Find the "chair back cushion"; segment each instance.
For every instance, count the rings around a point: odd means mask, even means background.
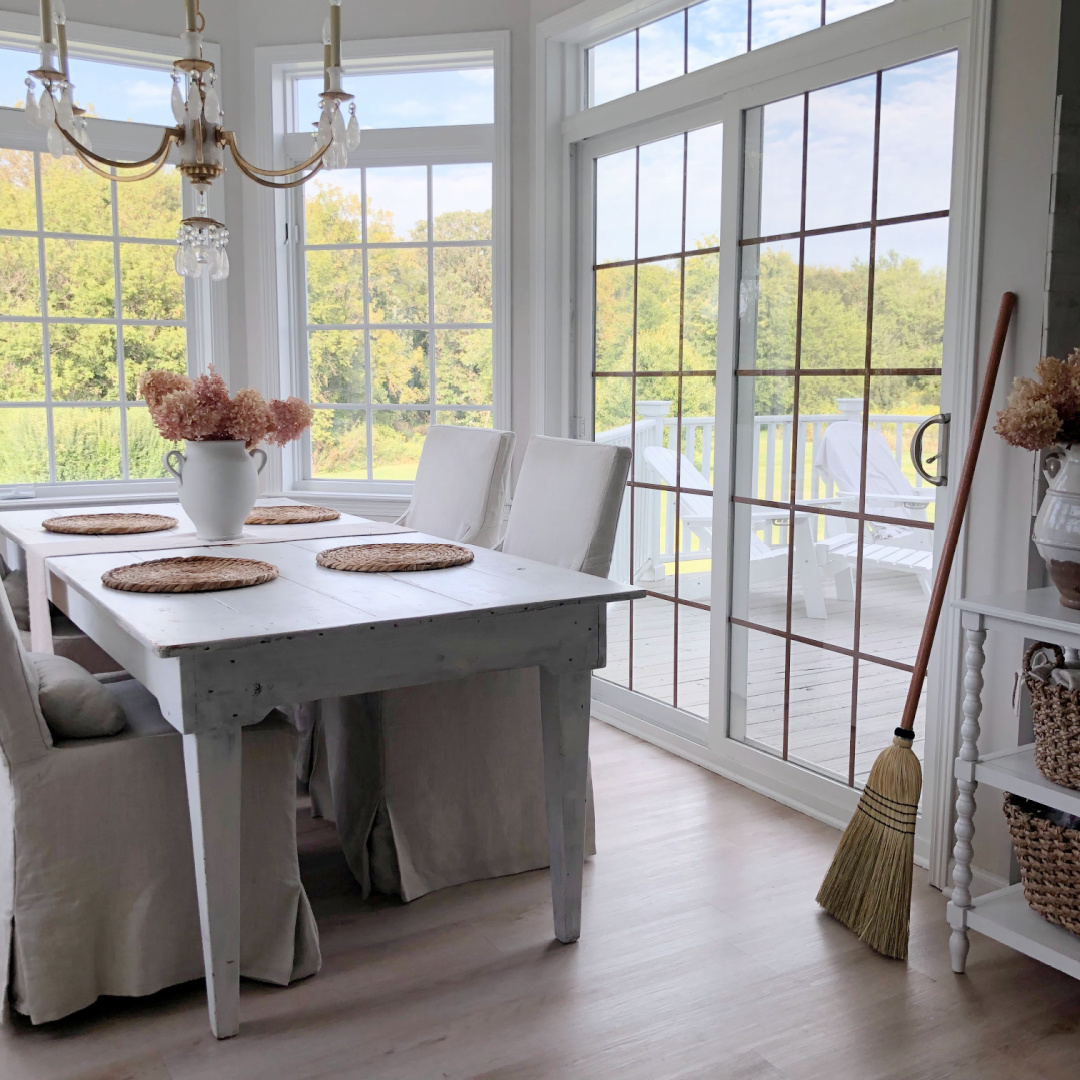
[[[123,729],[125,722],[124,712],[115,699],[93,675],[73,660],[55,654],[31,652],[29,657],[38,677],[38,697],[45,720],[54,739],[84,739],[114,735]]]
[[[0,588],[0,687],[4,688],[0,700],[0,749],[10,765],[17,765],[43,755],[52,744],[52,739],[42,714],[38,697],[38,678],[23,647],[20,635],[5,591]]]
[[[508,553],[599,576],[606,576],[610,567],[615,534],[631,457],[630,448],[572,440],[533,436],[528,444],[514,496],[502,549]]]
[[[402,522],[409,527],[447,539],[489,548],[497,541],[509,488],[510,469],[515,439],[512,432],[434,424],[429,429],[419,463],[410,506]]]

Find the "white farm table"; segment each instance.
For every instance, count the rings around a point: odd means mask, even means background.
[[[239,1032],[239,883],[241,727],[261,720],[273,706],[438,681],[483,671],[539,666],[541,675],[541,716],[555,936],[564,943],[576,940],[580,933],[591,672],[606,663],[606,603],[642,597],[643,590],[485,549],[475,549],[475,561],[467,566],[419,573],[351,574],[322,568],[314,561],[317,551],[342,544],[340,537],[230,547],[230,555],[265,560],[280,568],[277,580],[248,589],[187,595],[138,594],[109,590],[100,583],[104,571],[140,559],[199,553],[199,549],[58,556],[48,559],[50,597],[72,620],[157,696],[163,715],[183,736],[211,1029],[220,1039]],[[400,538],[351,538],[348,542],[436,540],[422,533]]]
[[[31,645],[36,652],[53,652],[53,643],[45,576],[45,559],[59,555],[98,552],[131,552],[188,546],[209,547],[234,546],[238,541],[208,541],[197,538],[195,526],[176,501],[134,505],[60,509],[27,509],[0,512],[0,536],[6,543],[8,561],[25,567],[29,597]],[[42,528],[43,520],[72,513],[128,512],[165,515],[177,519],[177,527],[159,532],[137,534],[93,535],[53,533]],[[243,540],[248,543],[263,543],[288,539],[399,533],[412,531],[400,526],[343,514],[333,521],[302,524],[245,526]],[[258,500],[257,506],[296,505],[295,500],[271,497]]]
[[[1035,766],[1034,746],[1030,744],[981,757],[978,747],[983,684],[984,646],[987,631],[1002,632],[1016,640],[1018,664],[1025,637],[1060,645],[1072,659],[1080,648],[1080,612],[1063,607],[1055,587],[960,600],[955,606],[961,611],[966,643],[963,711],[959,751],[954,770],[957,786],[953,889],[946,916],[951,927],[950,948],[953,971],[964,973],[969,949],[968,930],[975,930],[1080,979],[1080,937],[1043,919],[1026,904],[1021,883],[975,898],[971,895],[975,794],[980,784],[1080,816],[1080,792],[1047,780]]]

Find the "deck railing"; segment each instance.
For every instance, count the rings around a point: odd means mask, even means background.
[[[796,493],[800,501],[831,499],[835,494],[833,482],[812,467],[812,450],[830,423],[861,420],[862,399],[837,399],[837,413],[800,416],[797,432],[791,416],[755,416],[751,471],[754,498],[784,502],[790,498],[791,464],[794,453]],[[708,560],[712,551],[700,530],[680,529],[677,553],[675,498],[670,492],[638,487],[634,500],[633,553],[630,549],[630,491],[625,492],[610,576],[617,581],[631,581],[631,562],[636,582],[662,581],[667,575],[667,567],[677,559]],[[637,401],[638,421],[596,434],[595,442],[630,447],[635,451],[634,478],[649,484],[665,483],[648,463],[644,451],[653,445],[673,449],[679,441],[681,453],[713,484],[715,417],[672,417],[670,401]],[[880,430],[892,447],[898,465],[904,469],[907,443],[904,429],[919,424],[926,416],[906,414],[869,414],[870,428]],[[765,542],[783,544],[787,542],[782,528],[764,535]],[[911,477],[916,489],[925,486],[921,477]]]

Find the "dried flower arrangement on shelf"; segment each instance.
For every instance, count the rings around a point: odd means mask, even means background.
[[[1016,378],[1006,408],[998,413],[995,431],[1011,445],[1034,451],[1050,450],[1043,462],[1043,471],[1049,485],[1035,522],[1032,537],[1065,606],[1080,610],[1080,436],[1080,349],[1076,349],[1064,361],[1052,356],[1043,357],[1037,364],[1034,378]]]
[[[1080,349],[1076,349],[1064,361],[1052,356],[1043,357],[1036,366],[1034,379],[1020,377],[1015,379],[1005,409],[998,413],[995,431],[1011,445],[1030,450],[1041,450],[1057,444],[1070,445],[1080,443]]]
[[[193,379],[178,373],[160,370],[147,372],[139,379],[139,394],[146,400],[152,420],[162,435],[170,441],[243,441],[249,451],[263,441],[281,447],[298,438],[311,425],[313,414],[310,405],[295,397],[267,402],[258,391],[244,388],[231,397],[224,380],[211,366],[208,372]]]

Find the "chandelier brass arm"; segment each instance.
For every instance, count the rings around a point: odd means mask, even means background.
[[[54,118],[54,125],[82,162],[84,166],[96,174],[109,180],[119,182],[135,182],[152,177],[164,167],[173,144],[179,141],[179,130],[174,128],[166,129],[161,144],[152,156],[137,162],[127,162],[110,160],[99,155],[88,149],[60,125],[59,121]],[[96,163],[115,169],[131,169],[151,167],[136,175],[125,175],[107,171]]]
[[[279,177],[292,176],[317,164],[321,166],[322,162],[330,147],[329,142],[313,154],[309,159],[290,168],[276,170],[261,168],[247,161],[240,153],[237,146],[235,132],[228,130],[219,130],[217,136],[219,144],[229,148],[234,159],[239,167],[250,177],[253,173],[265,177]]]

